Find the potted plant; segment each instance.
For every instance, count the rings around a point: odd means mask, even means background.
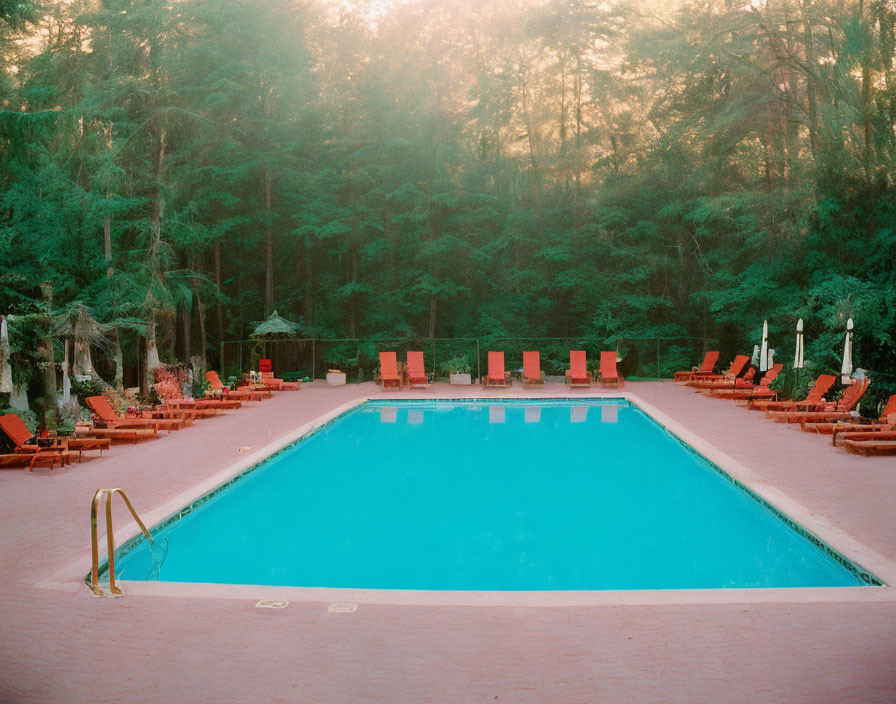
[[[452,385],[472,385],[471,370],[471,366],[467,357],[455,357],[443,363],[442,368],[448,372],[449,382]]]

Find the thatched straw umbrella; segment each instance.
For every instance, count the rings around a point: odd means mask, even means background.
[[[258,341],[262,346],[262,356],[267,356],[267,343],[279,341],[294,340],[300,335],[300,326],[284,318],[275,310],[267,319],[259,323],[250,335],[250,338]]]
[[[91,352],[91,347],[110,348],[111,344],[108,335],[110,326],[97,321],[92,312],[87,306],[80,302],[74,302],[56,316],[54,334],[64,337],[71,337],[73,342],[73,360],[71,372],[74,379],[81,381],[92,379],[105,384],[93,367]]]

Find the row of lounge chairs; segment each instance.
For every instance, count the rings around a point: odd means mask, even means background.
[[[838,400],[829,400],[827,394],[836,382],[836,376],[825,374],[819,375],[803,400],[781,400],[770,384],[782,371],[783,365],[776,364],[762,378],[758,385],[753,382],[756,370],[752,367],[747,368],[750,358],[743,354],[736,357],[723,374],[714,374],[714,367],[718,359],[718,352],[707,352],[702,365],[675,374],[675,379],[713,397],[743,402],[749,409],[764,411],[769,419],[782,423],[799,424],[803,431],[831,435],[834,446],[841,446],[851,452],[864,455],[896,454],[896,395],[891,396],[878,418],[869,418],[855,415],[854,411],[870,385],[870,378],[856,379],[846,386]]]
[[[158,437],[159,431],[172,432],[186,427],[196,420],[213,417],[221,411],[239,409],[244,402],[256,402],[271,397],[273,391],[300,390],[300,382],[285,382],[271,373],[269,360],[263,360],[260,366],[261,382],[239,387],[231,391],[226,388],[215,371],[209,371],[206,376],[211,388],[209,396],[201,399],[185,399],[177,383],[163,381],[156,383],[154,388],[162,403],[133,417],[122,416],[115,411],[105,396],[86,397],[85,401],[94,415],[90,425],[77,427],[74,437],[37,439],[17,414],[0,415],[0,428],[12,446],[12,452],[0,454],[0,467],[28,467],[30,472],[36,466],[46,465],[51,469],[70,464],[75,456],[81,461],[85,451],[98,450],[101,454],[110,448],[113,441],[133,442]]]
[[[378,378],[384,389],[401,390],[406,384],[409,388],[424,387],[430,384],[432,375],[427,373],[424,366],[423,351],[408,351],[406,364],[400,366],[395,351],[379,352],[380,370]],[[615,351],[601,352],[599,378],[588,371],[586,351],[570,351],[570,367],[565,374],[565,384],[571,387],[588,387],[599,381],[604,388],[611,386],[621,388],[624,380],[617,370],[617,355]],[[512,374],[506,369],[504,351],[488,351],[487,372],[480,379],[483,388],[506,388],[512,385]],[[540,353],[536,351],[523,351],[523,366],[520,375],[522,386],[526,388],[545,384],[545,376],[540,364]]]

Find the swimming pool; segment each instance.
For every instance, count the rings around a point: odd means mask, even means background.
[[[116,562],[119,579],[203,583],[430,590],[612,590],[757,587],[859,586],[861,570],[808,534],[663,429],[639,408],[621,399],[502,401],[369,401],[348,412],[155,528],[156,547],[139,537],[120,548]]]

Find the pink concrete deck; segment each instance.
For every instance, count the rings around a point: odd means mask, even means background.
[[[108,701],[501,702],[687,701],[738,702],[785,701],[896,702],[896,604],[892,588],[836,590],[763,590],[760,598],[714,592],[674,595],[645,592],[528,609],[525,594],[512,606],[449,606],[410,597],[402,604],[353,590],[345,600],[359,603],[355,613],[328,613],[333,594],[292,602],[283,610],[254,609],[255,599],[272,597],[269,587],[224,598],[131,593],[122,599],[96,598],[74,578],[46,588],[72,567],[89,565],[88,508],[98,486],[126,488],[140,514],[152,515],[243,458],[241,446],[255,451],[360,396],[401,397],[369,385],[330,388],[318,383],[137,446],[117,445],[109,455],[60,471],[0,471],[0,594],[0,701],[69,702]],[[802,520],[870,568],[890,573],[896,554],[896,459],[859,458],[832,447],[829,440],[765,421],[763,416],[667,383],[639,383],[624,389],[655,413],[674,417],[683,436],[693,432],[710,442],[706,454]],[[488,396],[598,395],[550,384],[545,391],[487,391]],[[439,387],[412,395],[485,395],[480,388]],[[116,528],[129,531],[123,511],[117,510]]]

